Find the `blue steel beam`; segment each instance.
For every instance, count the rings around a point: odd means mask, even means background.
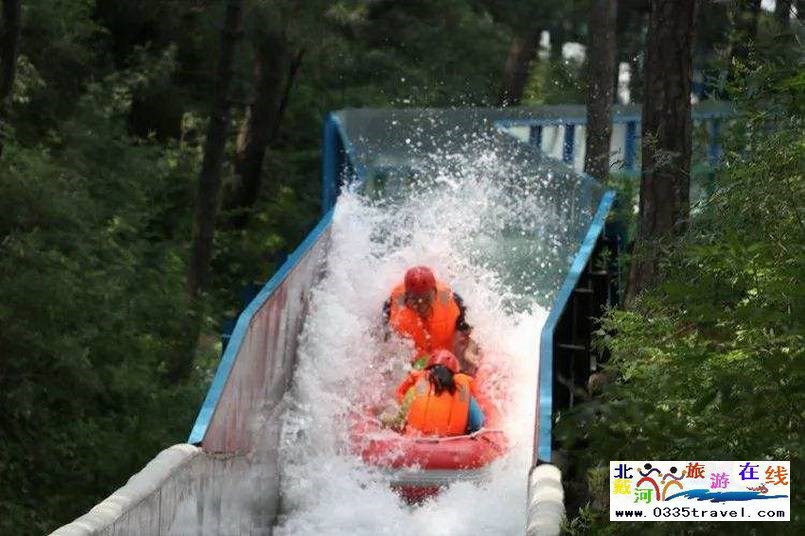
[[[529,126],[529,143],[538,149],[541,149],[542,143],[542,138],[543,126],[541,125],[535,124]]]
[[[565,163],[572,164],[574,155],[575,128],[575,124],[565,124],[564,127],[563,156],[563,160]]]
[[[636,159],[636,153],[637,121],[630,121],[626,123],[624,146],[624,162],[623,167],[628,170],[632,171],[635,169]]]
[[[324,122],[322,144],[322,198],[321,202],[322,210],[324,214],[334,206],[338,191],[338,178],[340,166],[339,135],[338,126],[335,118],[332,114],[328,114]]]

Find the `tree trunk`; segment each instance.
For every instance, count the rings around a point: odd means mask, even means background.
[[[635,55],[630,58],[629,65],[629,99],[630,103],[641,103],[644,86],[643,79],[643,68],[638,55]]]
[[[648,28],[648,23],[650,15],[650,6],[648,11],[642,12],[639,16],[638,30],[641,34],[638,47],[630,64],[629,90],[631,94],[631,101],[635,103],[643,103],[643,91],[646,87],[645,80],[646,58],[646,41],[649,37],[643,34],[642,28]]]
[[[260,36],[254,61],[253,74],[255,93],[254,102],[248,107],[246,120],[239,135],[235,164],[236,186],[228,208],[236,211],[231,221],[235,227],[244,227],[248,221],[248,209],[254,206],[260,192],[262,177],[262,169],[266,151],[274,132],[278,130],[284,87],[288,78],[290,61],[288,47],[285,36],[280,33],[267,32]]]
[[[612,101],[615,105],[620,103],[620,62],[617,57],[618,55],[617,50],[614,51],[612,70],[613,75],[612,76],[611,86],[612,92]],[[617,48],[617,33],[615,31],[613,48]],[[616,6],[617,11],[617,0],[615,0]]]
[[[614,93],[616,54],[615,31],[617,8],[617,0],[593,0],[589,21],[588,60],[587,122],[586,137],[585,172],[603,182],[607,177],[609,169],[610,141],[612,128],[611,113]]]
[[[285,111],[290,98],[290,94],[295,80],[302,63],[305,53],[305,49],[299,49],[292,59],[288,69],[288,74],[285,83],[277,114],[277,119],[271,134],[270,140],[274,140],[278,134]]]
[[[221,169],[224,156],[230,112],[229,92],[233,76],[233,62],[237,43],[242,35],[243,0],[228,0],[227,4],[213,95],[213,106],[204,147],[204,155],[199,180],[194,218],[193,238],[191,260],[188,268],[187,287],[189,306],[187,314],[186,347],[177,353],[175,362],[171,364],[167,373],[169,381],[176,382],[188,377],[191,371],[197,340],[201,328],[200,321],[203,302],[201,295],[208,285],[216,218],[218,210],[218,200],[221,182]]]
[[[635,251],[630,269],[627,302],[656,282],[660,257],[660,244],[666,238],[686,231],[689,212],[689,195],[692,131],[691,109],[692,49],[697,7],[697,0],[652,0],[646,51],[644,101],[642,111],[642,160],[638,228]]]
[[[775,6],[775,10],[774,14],[775,18],[782,27],[788,28],[790,22],[790,18],[792,5],[792,0],[777,0]]]
[[[21,0],[2,0],[2,19],[0,29],[0,156],[2,156],[3,146],[3,140],[11,104],[13,85],[16,72],[16,66],[20,43],[21,27]]]
[[[540,32],[534,31],[522,36],[517,35],[513,37],[510,47],[504,70],[503,83],[498,102],[498,106],[520,105],[530,73],[530,66],[535,57],[539,43]]]
[[[641,102],[642,86],[642,77],[640,60],[645,48],[645,29],[648,25],[649,1],[645,0],[645,5],[635,0],[620,0],[616,9],[616,35],[615,40],[617,45],[616,56],[616,66],[623,62],[629,65],[628,102]]]
[[[566,35],[566,32],[562,21],[558,21],[554,27],[549,31],[550,39],[549,57],[551,64],[557,65],[563,61],[563,50],[562,50]]]

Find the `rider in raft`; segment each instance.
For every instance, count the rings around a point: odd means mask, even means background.
[[[473,380],[470,376],[459,372],[459,361],[450,351],[441,349],[434,352],[428,359],[423,370],[413,370],[397,389],[397,399],[401,406],[399,413],[394,423],[387,423],[399,430],[404,422],[403,432],[407,435],[454,436],[472,433],[481,429],[484,423],[484,415],[475,398]]]
[[[461,298],[446,285],[436,279],[431,269],[423,265],[408,269],[403,281],[394,288],[389,299],[384,303],[383,312],[387,325],[400,335],[413,340],[416,350],[412,363],[416,369],[422,369],[429,356],[439,349],[449,350],[458,356],[460,371],[473,375],[478,365],[478,346],[470,336],[472,328],[466,321],[466,308]]]

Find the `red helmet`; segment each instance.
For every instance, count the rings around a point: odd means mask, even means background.
[[[409,269],[406,273],[404,279],[405,291],[415,294],[424,294],[427,292],[436,288],[436,280],[432,271],[428,268],[424,266],[418,266]]]
[[[460,368],[458,359],[453,353],[445,349],[440,349],[436,351],[429,357],[425,368],[428,369],[434,366],[439,365],[445,366],[448,369],[454,374],[458,373]]]

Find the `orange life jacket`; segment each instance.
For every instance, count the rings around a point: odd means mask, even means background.
[[[469,376],[459,373],[453,376],[456,389],[454,394],[444,391],[436,396],[434,388],[428,378],[428,371],[414,371],[403,382],[398,389],[398,397],[401,393],[405,396],[408,389],[413,390],[413,396],[407,414],[405,431],[406,435],[422,435],[453,436],[465,434],[468,421],[470,399],[472,395],[472,380]]]
[[[405,304],[405,290],[404,283],[397,285],[391,293],[389,323],[399,334],[412,339],[416,347],[417,355],[428,354],[439,349],[446,349],[452,351],[453,342],[456,326],[456,322],[460,315],[460,311],[450,288],[442,283],[437,281],[436,297],[432,305],[430,315],[424,319]]]

